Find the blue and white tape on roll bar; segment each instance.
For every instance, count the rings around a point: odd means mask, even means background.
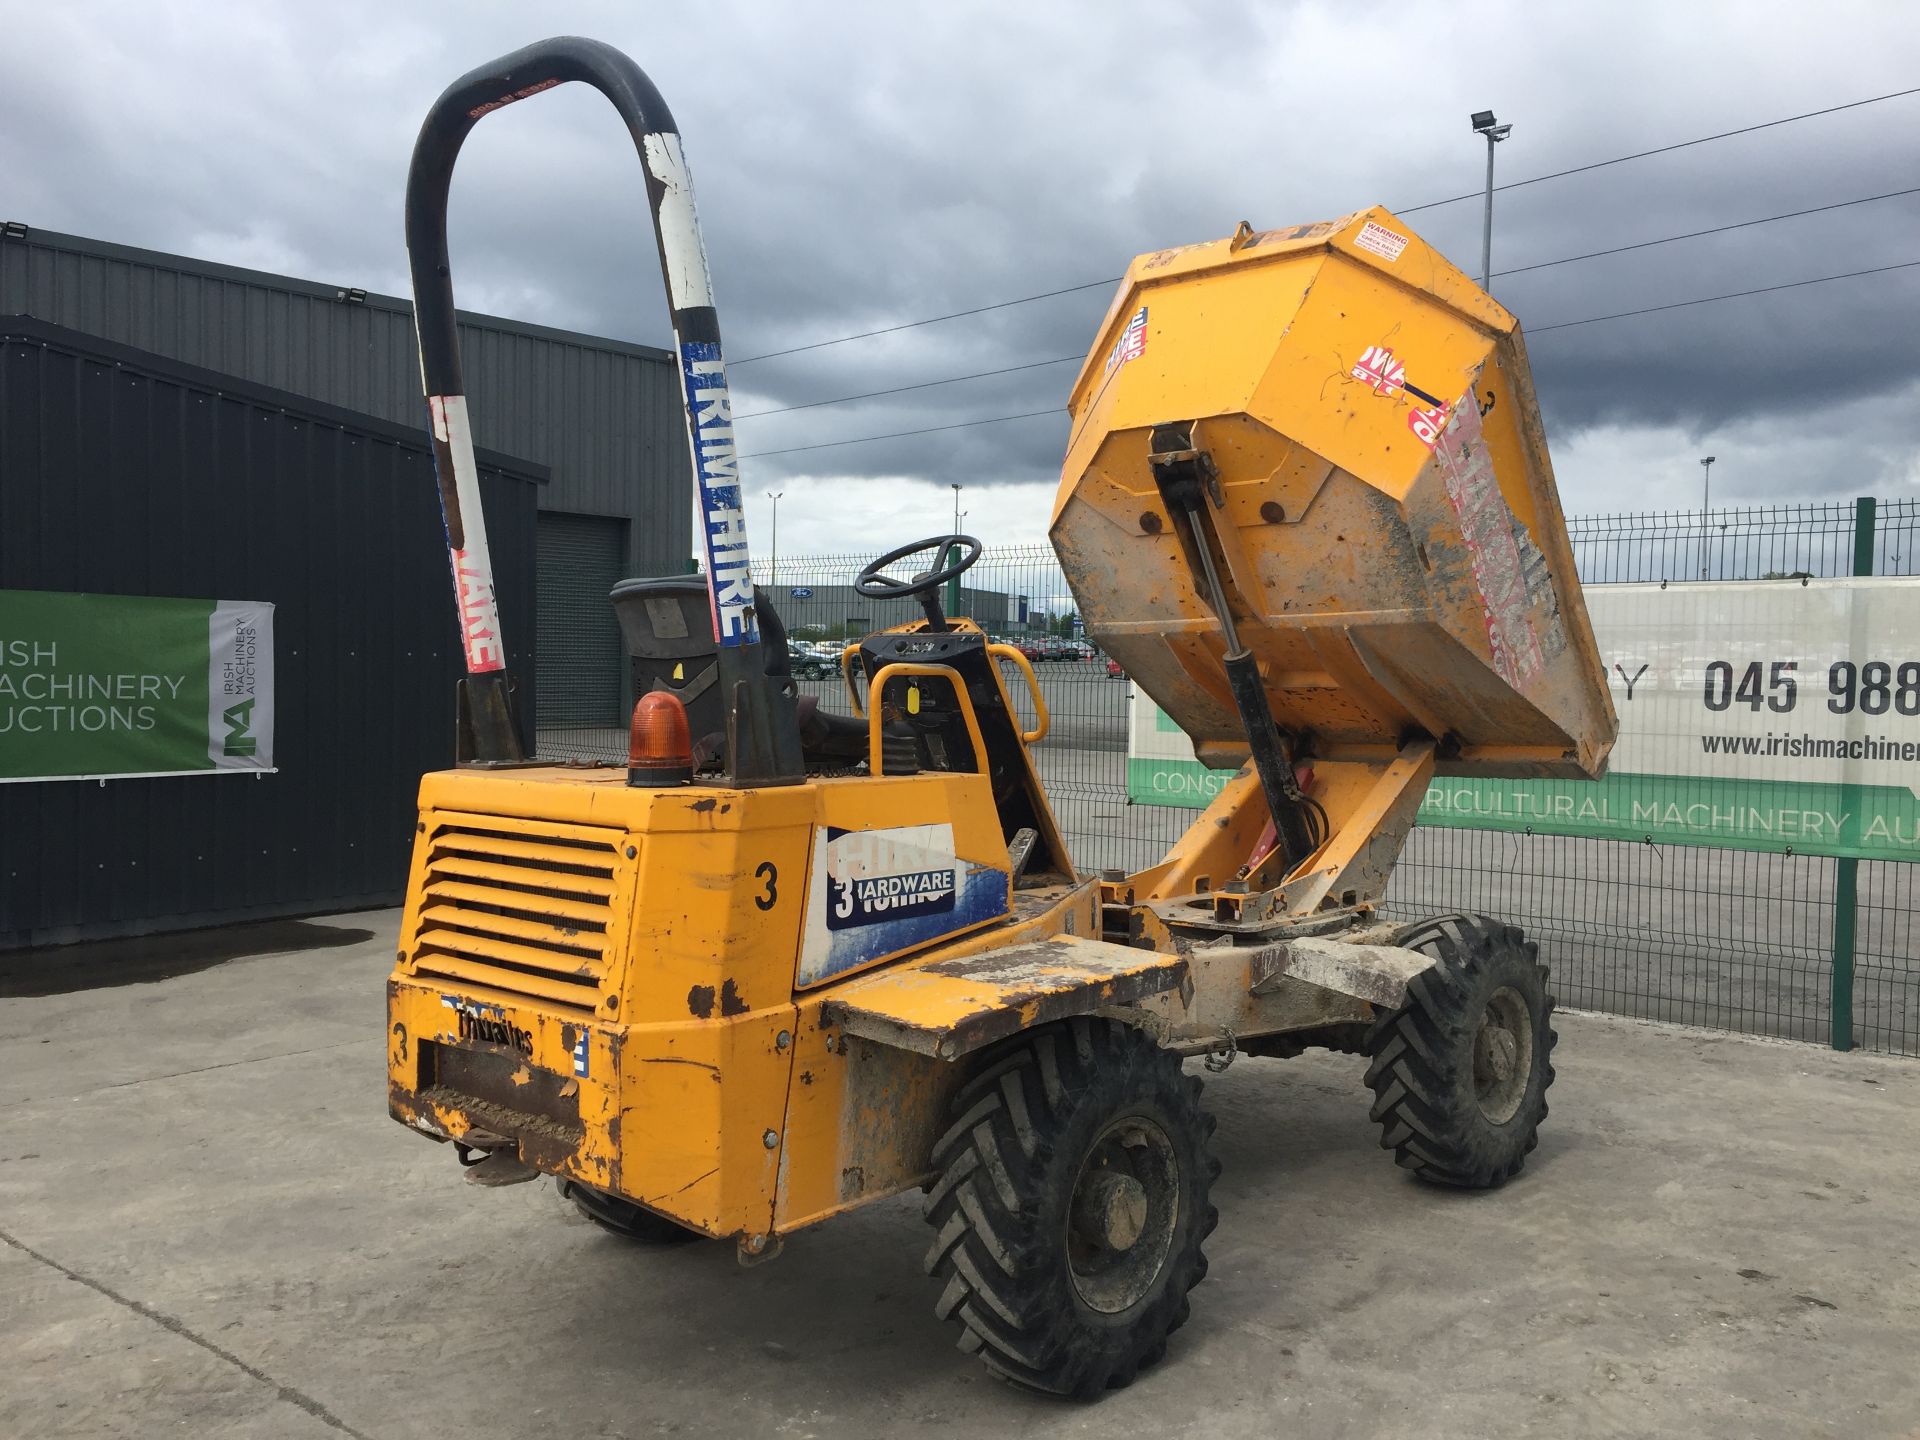
[[[643,137],[642,148],[646,167],[660,188],[656,217],[678,347],[690,445],[696,474],[705,567],[715,639],[724,648],[758,640],[736,444],[724,359],[717,339],[695,339],[688,331],[717,333],[717,325],[698,323],[698,311],[712,316],[713,304],[708,265],[679,134],[654,132]]]

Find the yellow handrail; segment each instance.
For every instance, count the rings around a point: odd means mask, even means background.
[[[1023,743],[1031,745],[1044,738],[1050,727],[1049,712],[1032,666],[1027,657],[1014,646],[1002,644],[989,644],[987,648],[990,655],[997,659],[1013,660],[1024,674],[1036,707],[1037,721],[1035,730],[1020,732]]]
[[[847,691],[852,712],[856,718],[866,718],[866,711],[857,692],[849,662],[858,656],[861,644],[854,642],[844,646],[840,659],[841,675]]]
[[[882,667],[873,677],[868,687],[869,697],[883,696],[885,686],[893,677],[947,677],[959,699],[969,736],[975,748],[976,773],[985,774],[988,769],[986,748],[971,698],[959,673],[950,667],[906,662],[892,662]],[[874,703],[866,717],[869,723],[869,772],[876,778],[884,773],[882,720],[884,707]]]

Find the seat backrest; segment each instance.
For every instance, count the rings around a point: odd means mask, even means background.
[[[713,737],[725,737],[727,718],[718,681],[718,653],[706,585],[697,575],[626,579],[614,585],[609,598],[621,627],[631,665],[636,696],[661,688],[675,694],[686,707],[690,731],[698,748],[717,755]],[[764,590],[755,589],[755,604],[769,676],[788,677],[789,663],[784,627]]]

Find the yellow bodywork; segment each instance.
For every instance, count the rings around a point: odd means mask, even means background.
[[[1616,725],[1579,592],[1515,321],[1390,215],[1380,211],[1138,258],[1072,394],[1073,431],[1051,532],[1089,630],[1192,737],[1203,760],[1243,767],[1162,863],[1122,880],[1074,877],[1026,750],[1048,724],[1032,669],[1016,651],[988,646],[994,684],[936,662],[890,660],[870,678],[870,716],[843,660],[855,713],[869,721],[869,773],[746,790],[710,784],[630,788],[621,769],[468,769],[427,775],[389,1008],[390,1109],[408,1126],[615,1193],[759,1256],[782,1234],[923,1180],[966,1055],[1022,1028],[1080,1014],[1121,1014],[1189,1054],[1292,1031],[1339,1042],[1393,990],[1302,981],[1369,962],[1363,944],[1288,954],[1286,931],[1363,937],[1427,782],[1436,772],[1591,775],[1604,765]],[[1224,627],[1197,588],[1195,543],[1208,545],[1242,640],[1256,654],[1276,719],[1310,759],[1298,782],[1326,819],[1316,851],[1284,869],[1223,671]],[[940,923],[886,951],[834,927],[848,895],[867,857],[891,847],[946,865]],[[885,775],[888,696],[918,714],[923,684],[954,697],[973,766]],[[1185,425],[1214,468],[1207,525],[1169,511],[1149,462],[1156,427]],[[1033,829],[1058,865],[1016,890],[1009,844],[1015,826]],[[1039,723],[1023,731],[1005,689],[1009,664],[1034,691]],[[1002,792],[1034,802],[1004,823],[987,759],[990,719]],[[869,887],[872,905],[920,903]],[[912,653],[931,655],[964,621]]]
[[[1435,760],[1442,772],[1586,778],[1601,773],[1617,722],[1579,589],[1516,319],[1390,214],[1378,208],[1330,222],[1262,232],[1141,256],[1133,262],[1071,395],[1072,431],[1050,533],[1089,632],[1191,737],[1203,762],[1236,765],[1248,749],[1222,670],[1223,635],[1198,584],[1191,538],[1159,494],[1149,462],[1154,427],[1194,421],[1193,443],[1218,465],[1214,556],[1243,640],[1259,660],[1276,724],[1314,737],[1313,753],[1325,759],[1385,760],[1415,731],[1443,742]]]
[[[531,1165],[625,1195],[710,1234],[758,1236],[797,1226],[920,1179],[926,1149],[902,1143],[915,1124],[933,1125],[955,1067],[919,1056],[876,1055],[822,1019],[824,1000],[892,955],[814,981],[804,971],[809,905],[819,905],[815,837],[834,831],[950,824],[955,855],[1001,897],[987,924],[997,938],[1094,928],[1093,886],[1059,887],[1010,906],[1007,853],[986,778],[962,773],[833,780],[761,789],[628,787],[623,770],[538,769],[442,772],[426,776],[397,966],[388,985],[390,1109],[405,1124],[456,1141],[504,1135]],[[967,954],[966,930],[926,953],[931,957]]]

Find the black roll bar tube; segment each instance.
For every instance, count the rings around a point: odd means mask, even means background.
[[[510,691],[467,413],[447,244],[446,213],[454,163],[469,131],[492,112],[564,83],[583,81],[606,95],[625,124],[641,159],[667,293],[688,427],[720,681],[729,706],[727,771],[734,783],[789,783],[804,778],[793,689],[767,677],[756,615],[730,400],[707,262],[677,127],[657,89],[634,62],[611,46],[578,37],[557,37],[535,43],[471,71],[454,82],[432,105],[417,138],[408,175],[405,220],[423,384],[433,429],[435,462],[465,656],[475,758],[481,763],[515,763],[527,754],[509,709]]]

